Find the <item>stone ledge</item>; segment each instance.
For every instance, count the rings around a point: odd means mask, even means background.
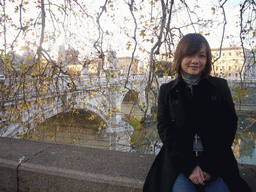
[[[17,183],[17,168],[19,165],[19,163],[15,161],[3,159],[0,158],[0,191],[3,190],[10,191],[10,192],[14,191],[16,192],[18,188]]]
[[[152,155],[145,155],[90,148],[67,145],[52,144],[41,142],[16,139],[0,138],[0,191],[17,191],[18,188],[20,192],[31,191],[119,191],[141,191],[145,177],[155,157]]]
[[[37,165],[25,163],[20,166],[19,170],[20,186],[20,191],[26,191],[26,183],[32,180],[38,182],[36,178],[40,178],[45,182],[38,185],[46,187],[47,183],[53,183],[48,187],[47,192],[51,189],[55,188],[61,191],[67,190],[67,186],[71,190],[73,187],[75,182],[80,185],[75,191],[104,191],[101,189],[103,185],[105,189],[106,188],[112,189],[107,191],[114,191],[113,189],[121,189],[125,190],[126,188],[131,189],[139,189],[143,186],[143,181],[139,181],[139,180],[121,177],[115,177],[107,175],[89,173],[67,169]],[[56,179],[61,180],[61,186],[55,183]],[[49,180],[49,176],[54,182]],[[70,182],[70,180],[74,181],[71,183]],[[70,183],[70,185],[66,183]],[[35,188],[35,186],[32,187]],[[117,190],[120,191],[122,190]]]
[[[4,138],[0,137],[0,191],[10,192],[15,191],[25,192],[30,191],[86,191],[116,191],[120,192],[133,191],[142,191],[143,182],[155,158],[155,155],[145,155],[98,149],[66,145],[55,144],[17,139]],[[254,192],[256,192],[256,166],[248,165],[238,165],[242,176],[248,183]]]

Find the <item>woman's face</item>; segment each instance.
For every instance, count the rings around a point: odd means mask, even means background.
[[[207,59],[207,50],[205,45],[203,43],[201,50],[194,55],[190,56],[186,56],[182,59],[181,63],[181,67],[182,71],[188,74],[193,75],[197,75],[201,73],[204,69],[206,65]]]

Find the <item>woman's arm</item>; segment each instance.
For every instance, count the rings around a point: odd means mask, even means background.
[[[210,130],[207,140],[208,143],[207,148],[199,157],[199,165],[203,170],[212,175],[217,174],[221,168],[223,163],[226,159],[223,157],[229,156],[231,152],[231,147],[234,140],[237,128],[237,120],[238,120],[235,109],[231,93],[226,80],[222,79],[219,83],[219,88],[218,88],[221,98],[221,109],[217,112],[221,115],[216,128],[211,128],[215,130]]]
[[[158,102],[157,125],[158,132],[161,139],[163,143],[164,147],[166,147],[172,158],[172,162],[176,165],[176,167],[179,171],[184,173],[187,176],[189,176],[193,170],[197,165],[197,161],[195,155],[195,153],[189,148],[186,136],[187,135],[183,133],[178,129],[180,128],[176,126],[175,121],[173,121],[173,117],[171,117],[170,110],[171,105],[169,103],[170,96],[171,98],[168,88],[168,84],[165,84],[160,87]]]

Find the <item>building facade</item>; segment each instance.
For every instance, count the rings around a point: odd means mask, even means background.
[[[256,72],[254,51],[253,50],[251,51],[247,49],[244,49],[244,50],[240,47],[229,47],[227,48],[222,48],[221,53],[219,48],[216,48],[212,49],[213,63],[214,61],[213,66],[212,75],[218,77],[222,77],[229,80],[255,80],[255,76]]]
[[[214,64],[213,62],[213,66],[212,75],[217,77],[221,77],[232,80],[239,80],[240,78],[240,72],[242,68],[244,61],[244,57],[242,48],[235,47],[232,47],[228,48],[222,48],[221,53],[219,49],[212,49],[212,53]]]
[[[126,75],[127,75],[130,64],[131,64],[130,74],[132,75],[136,75],[138,72],[138,68],[139,60],[135,58],[134,59],[134,60],[131,65],[132,57],[118,57],[118,68],[121,74]]]

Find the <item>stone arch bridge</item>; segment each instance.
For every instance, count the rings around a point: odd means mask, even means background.
[[[110,133],[113,132],[120,132],[128,129],[130,130],[134,129],[129,124],[122,119],[124,112],[122,108],[122,104],[127,95],[136,94],[137,103],[142,107],[145,102],[145,91],[146,83],[145,75],[137,75],[129,78],[127,84],[125,76],[119,76],[116,78],[110,78],[106,79],[106,77],[96,78],[80,78],[76,91],[70,92],[67,91],[67,82],[62,82],[60,87],[61,87],[60,97],[51,98],[50,93],[46,99],[45,95],[42,99],[47,100],[51,99],[51,102],[44,103],[42,107],[35,107],[35,101],[41,99],[33,96],[33,91],[31,91],[30,107],[29,110],[22,110],[20,113],[21,119],[21,123],[0,122],[1,124],[0,136],[7,137],[15,137],[19,133],[23,133],[28,128],[24,128],[23,124],[29,124],[29,128],[34,128],[35,124],[34,121],[36,116],[42,122],[60,113],[69,111],[73,109],[84,109],[97,115],[106,123],[106,131]],[[4,105],[7,110],[13,106],[13,102],[10,100],[4,102]],[[167,77],[159,79],[159,83],[170,81]],[[20,108],[18,104],[16,108]],[[147,113],[151,113],[149,109]],[[126,84],[126,88],[123,86]],[[5,115],[1,114],[1,117]]]

